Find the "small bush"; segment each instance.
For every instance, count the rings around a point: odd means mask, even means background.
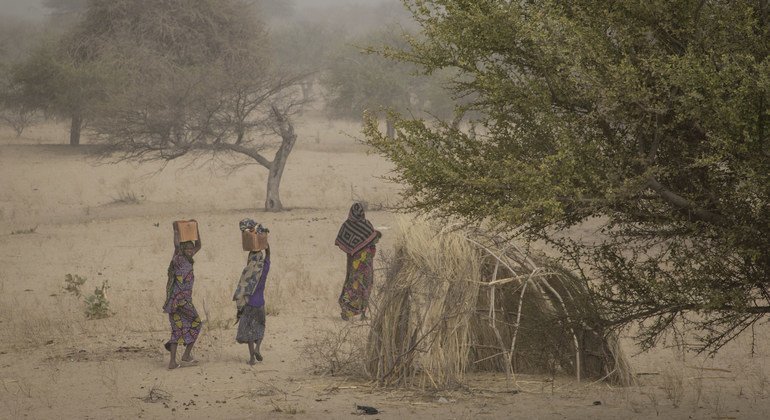
[[[65,285],[64,290],[69,293],[73,294],[74,296],[79,297],[82,295],[80,288],[85,282],[87,278],[77,275],[67,274],[65,277]]]
[[[109,302],[106,295],[106,289],[110,288],[106,279],[100,287],[95,288],[94,293],[84,298],[85,307],[84,311],[87,318],[92,319],[99,319],[111,316],[113,313],[109,308]],[[81,288],[87,279],[78,275],[67,274],[65,277],[65,283],[64,290],[78,298],[84,297]]]
[[[118,192],[118,197],[114,199],[113,203],[120,204],[139,204],[141,201],[133,191],[127,190],[122,190]]]
[[[99,319],[111,316],[113,313],[109,308],[109,302],[106,296],[106,289],[109,287],[106,279],[100,287],[95,288],[94,293],[85,298],[85,302],[86,306],[85,311],[87,318],[92,319]]]
[[[34,226],[36,227],[26,229],[16,230],[11,232],[11,235],[28,234],[30,234],[35,233],[38,226]]]
[[[365,360],[364,361],[367,328],[362,328],[353,324],[347,324],[339,330],[318,330],[306,343],[302,349],[303,358],[314,374],[337,376],[364,376],[366,371]]]

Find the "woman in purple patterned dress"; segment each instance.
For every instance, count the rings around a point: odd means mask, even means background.
[[[192,294],[194,282],[193,266],[194,262],[193,257],[201,248],[200,232],[197,240],[179,243],[179,232],[175,228],[174,233],[175,251],[168,269],[168,278],[166,290],[167,294],[165,303],[162,310],[168,314],[171,327],[171,338],[165,343],[165,347],[170,353],[169,369],[173,369],[179,366],[176,360],[176,354],[179,343],[186,346],[181,361],[186,364],[193,364],[197,361],[192,357],[191,352],[201,330],[201,320],[192,302]]]
[[[373,261],[376,251],[376,245],[382,234],[373,228],[372,224],[366,219],[363,206],[359,203],[354,203],[349,212],[348,218],[341,226],[334,244],[347,254],[347,261],[346,278],[338,302],[341,308],[341,319],[348,321],[352,316],[361,315],[362,320],[366,318],[366,312],[374,276]]]

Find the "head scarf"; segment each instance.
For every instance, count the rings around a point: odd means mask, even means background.
[[[371,223],[365,217],[365,212],[363,206],[359,203],[354,203],[349,212],[348,218],[341,226],[335,241],[337,246],[349,255],[353,255],[370,244],[375,243],[379,240],[380,232],[374,229]]]
[[[268,233],[269,229],[261,224],[249,218],[245,218],[247,219],[242,219],[239,223],[239,227],[241,231],[253,230],[258,233]]]

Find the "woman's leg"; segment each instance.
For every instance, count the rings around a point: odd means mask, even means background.
[[[191,352],[195,343],[193,342],[194,343],[187,344],[185,350],[185,351],[181,359],[183,361],[188,362],[193,361],[193,356],[192,358]]]
[[[262,362],[263,358],[260,352],[260,346],[262,341],[264,337],[266,321],[265,306],[259,308],[257,312],[256,338],[255,343],[254,356],[256,360]]]
[[[262,340],[261,338],[254,342],[255,350],[254,348],[253,356],[256,360],[261,362],[263,359],[260,352],[260,347]]]
[[[178,367],[178,365],[176,361],[176,353],[178,345],[179,344],[173,343],[175,344],[169,344],[168,347],[170,354],[170,359],[168,367],[170,369],[174,369]]]
[[[185,342],[186,348],[181,360],[185,362],[190,362],[194,361],[191,353],[196,342],[201,329],[201,320],[193,304],[189,301],[178,308],[178,311],[182,325],[182,336]]]
[[[246,344],[248,344],[249,354],[250,358],[248,364],[253,365],[256,363],[254,346],[256,346],[254,342],[251,341]]]

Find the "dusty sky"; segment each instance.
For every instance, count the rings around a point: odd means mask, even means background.
[[[46,12],[44,8],[41,6],[42,2],[41,0],[0,0],[0,14],[16,17],[21,17],[39,20],[43,18]]]
[[[42,5],[42,0],[0,0],[0,15],[7,15],[15,17],[22,17],[36,20],[40,20],[44,18],[48,12]],[[299,7],[305,6],[326,5],[349,4],[376,4],[384,0],[295,0],[295,4]],[[392,2],[395,0],[386,0]]]

